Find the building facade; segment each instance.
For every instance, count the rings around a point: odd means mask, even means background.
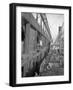
[[[22,74],[23,78],[25,76],[34,76],[36,71],[39,75],[39,73],[40,65],[49,51],[50,49],[50,45],[52,37],[51,39],[51,37],[50,30],[48,24],[47,19],[45,14],[29,13],[24,13],[22,12],[21,16],[22,14],[21,21],[22,21],[21,26],[22,24],[21,28],[22,36],[21,34],[22,38],[21,36],[22,41],[21,39],[22,45],[22,49],[21,53],[22,57],[21,63],[22,61]]]

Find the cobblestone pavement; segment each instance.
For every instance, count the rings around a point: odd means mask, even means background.
[[[46,57],[41,65],[40,70],[40,76],[53,76],[60,75],[64,75],[64,55],[59,53],[58,50],[50,50],[50,51],[47,57]]]

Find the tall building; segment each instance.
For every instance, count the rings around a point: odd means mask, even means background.
[[[20,24],[22,25],[21,29],[22,35],[21,34],[22,42],[21,40],[22,44],[22,54],[21,52],[22,56],[22,67],[25,67],[23,68],[27,70],[24,70],[25,72],[21,71],[23,72],[23,77],[26,71],[27,73],[28,69],[27,71],[28,67],[32,68],[30,67],[33,67],[34,68],[32,63],[38,61],[39,59],[39,64],[42,62],[40,61],[44,59],[40,59],[43,58],[46,54],[47,52],[48,54],[47,50],[50,49],[50,45],[52,38],[50,33],[50,29],[48,25],[47,19],[45,14],[30,13],[23,13],[22,11],[21,17],[22,15],[21,19],[22,23]],[[32,65],[29,64],[31,63]],[[25,64],[26,62],[26,66]],[[36,61],[33,61],[34,60]]]
[[[36,50],[37,45],[35,44],[40,44],[38,45],[43,46],[48,42],[50,42],[51,38],[50,32],[48,26],[48,22],[43,22],[45,21],[42,14],[36,14],[36,18],[34,15],[35,14],[29,13],[22,13],[22,31],[25,35],[24,34],[25,37],[23,41],[25,43],[24,46],[25,49],[24,50],[25,53],[29,53],[29,52],[34,50],[35,48]]]
[[[61,27],[60,25],[59,28],[58,35],[54,44],[54,46],[58,48],[60,51],[60,52],[64,53],[64,22]]]

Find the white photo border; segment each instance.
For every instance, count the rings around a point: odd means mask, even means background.
[[[35,83],[50,82],[56,82],[65,81],[69,81],[69,10],[67,9],[61,9],[47,8],[41,8],[37,7],[39,8],[33,7],[21,7],[17,6],[16,9],[16,84],[22,84]],[[44,13],[52,13],[56,14],[54,13],[60,14],[64,14],[64,76],[49,76],[43,77],[45,76],[39,77],[33,77],[25,78],[27,77],[22,78],[21,75],[21,12],[29,12]]]

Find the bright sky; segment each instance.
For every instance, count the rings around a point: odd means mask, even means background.
[[[64,15],[62,14],[46,14],[48,22],[50,29],[53,40],[55,40],[58,34],[59,26],[63,26],[62,25],[64,21]]]

